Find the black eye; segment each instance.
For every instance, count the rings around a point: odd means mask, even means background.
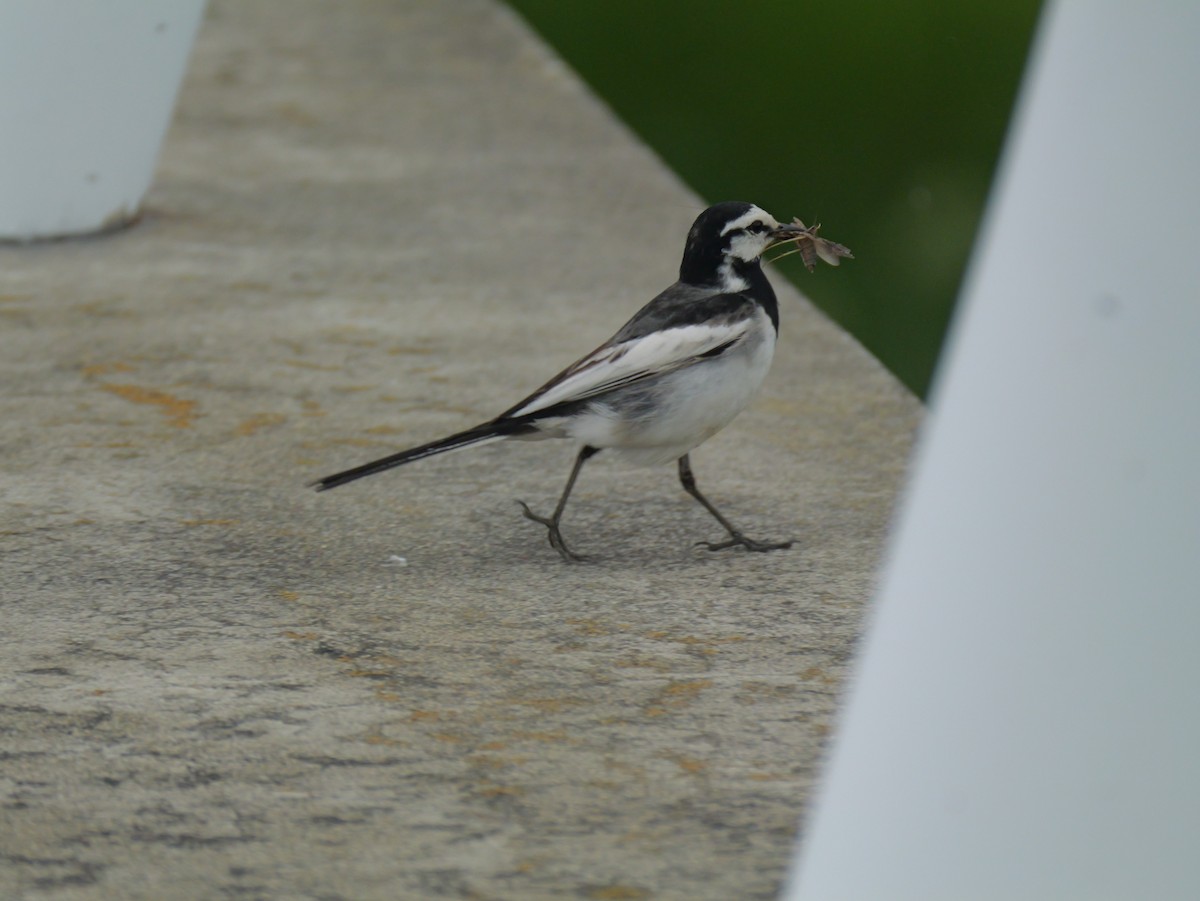
[[[755,221],[748,229],[750,232],[759,233],[764,233],[770,230],[762,221]]]

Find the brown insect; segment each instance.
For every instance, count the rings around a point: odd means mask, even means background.
[[[798,217],[793,219],[792,224],[803,230],[805,234],[788,243],[795,243],[795,248],[773,259],[777,260],[792,253],[799,253],[802,261],[810,273],[814,271],[817,260],[822,260],[832,266],[838,266],[842,258],[854,259],[851,250],[845,246],[819,236],[820,223],[807,227]]]

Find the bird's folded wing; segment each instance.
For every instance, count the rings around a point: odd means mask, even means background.
[[[501,418],[524,416],[559,404],[584,400],[653,376],[679,369],[705,358],[718,355],[742,340],[752,325],[752,319],[746,318],[677,326],[621,342],[605,344],[568,368],[515,407],[505,412]]]

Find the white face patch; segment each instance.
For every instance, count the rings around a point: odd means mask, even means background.
[[[770,243],[772,239],[770,233],[762,233],[744,232],[735,235],[731,240],[728,252],[728,256],[744,262],[749,262],[759,257]]]
[[[735,232],[729,246],[728,255],[745,263],[759,258],[772,240],[769,232],[761,233],[744,230],[756,223],[760,223],[771,229],[779,228],[779,223],[770,214],[754,205],[746,213],[725,225],[721,232],[721,236]]]

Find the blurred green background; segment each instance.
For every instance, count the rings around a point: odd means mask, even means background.
[[[823,223],[823,235],[850,246],[857,257],[836,270],[823,266],[810,276],[794,256],[778,265],[809,297],[859,339],[913,390],[924,397],[983,208],[1037,18],[1040,0],[862,0],[853,3],[812,0],[691,0],[687,3],[614,0],[509,0],[514,7],[666,162],[707,201],[748,200],[781,218]]]

